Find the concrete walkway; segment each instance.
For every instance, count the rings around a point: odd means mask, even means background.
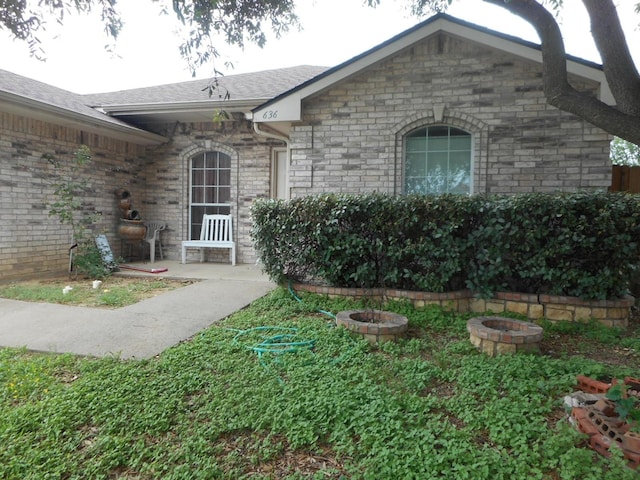
[[[147,274],[137,271],[123,270],[117,274],[190,279],[196,279],[200,281],[124,308],[113,310],[27,302],[0,299],[0,347],[25,347],[31,350],[94,356],[114,355],[124,359],[141,359],[153,357],[169,347],[189,338],[214,323],[241,309],[276,287],[255,265],[240,265],[234,266],[211,263],[196,263],[183,265],[170,261],[158,261],[153,264],[131,264],[143,268],[168,268],[167,272],[156,274]]]

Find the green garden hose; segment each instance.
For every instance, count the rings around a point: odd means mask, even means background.
[[[256,353],[261,365],[268,371],[275,374],[270,366],[271,362],[280,363],[280,354],[289,353],[294,353],[300,351],[312,351],[315,346],[315,340],[306,340],[296,341],[297,329],[292,327],[268,326],[260,326],[244,330],[233,330],[238,332],[233,339],[233,343],[239,346],[250,350]],[[257,332],[264,333],[256,343],[243,342],[244,337]],[[276,376],[280,384],[285,383],[280,376]]]
[[[265,353],[279,354],[291,352],[295,352],[302,349],[311,350],[315,345],[315,340],[290,341],[296,337],[297,328],[290,327],[268,326],[261,326],[239,331],[232,341],[237,344],[254,351],[260,356]],[[291,333],[282,333],[269,336],[263,337],[260,342],[250,346],[243,345],[240,339],[244,336],[254,332],[267,332],[270,331],[283,331]]]
[[[303,303],[303,300],[298,297],[292,287],[291,281],[289,279],[288,284],[288,289],[290,293],[293,297],[295,299],[300,303]],[[335,322],[336,318],[336,315],[331,312],[324,310],[319,309],[316,311],[332,318]]]
[[[298,329],[294,327],[270,326],[259,326],[243,330],[230,328],[225,329],[236,332],[236,334],[233,339],[233,343],[241,347],[252,351],[256,353],[262,366],[268,371],[272,371],[266,359],[270,357],[274,362],[279,362],[279,355],[286,353],[293,353],[301,351],[313,351],[316,341],[314,340],[296,340]],[[329,317],[333,320],[332,326],[335,326],[336,315],[328,311],[319,309],[317,311]],[[298,297],[293,289],[290,280],[289,282],[288,289],[293,298],[303,304],[303,300]],[[248,336],[256,333],[260,335],[256,343],[245,340]],[[278,375],[278,382],[284,383],[282,379]],[[342,357],[335,362],[341,361]]]

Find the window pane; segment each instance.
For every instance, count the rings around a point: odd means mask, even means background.
[[[469,136],[464,137],[460,136],[456,137],[450,137],[450,150],[471,150],[471,137]]]
[[[430,137],[428,140],[428,152],[437,151],[448,151],[449,145],[449,137]]]
[[[426,136],[421,138],[407,138],[406,144],[407,152],[415,152],[426,151]]]
[[[433,126],[435,127],[430,127],[427,129],[427,133],[429,137],[448,137],[449,135],[449,127],[445,126]]]
[[[468,137],[469,135],[468,133],[460,129],[454,128],[455,127],[450,127],[449,131],[449,135],[453,137],[453,136],[457,136]]]
[[[438,194],[450,192],[464,194],[471,193],[471,135],[463,130],[445,126],[434,126],[416,130],[407,136],[405,142],[406,147],[405,160],[405,193],[427,193]]]
[[[407,154],[406,169],[406,176],[426,176],[426,157],[424,153],[420,154]]]
[[[231,191],[230,187],[220,187],[218,190],[218,202],[216,203],[229,203],[231,198]]]
[[[462,194],[469,194],[470,190],[470,177],[466,174],[461,174],[461,175],[449,177],[447,181],[447,192],[451,193]]]
[[[192,220],[191,229],[191,234],[190,239],[199,239],[200,235],[202,220],[202,216],[204,215],[205,211],[204,207],[191,207],[191,216]]]
[[[207,158],[206,156],[205,168],[209,169],[213,169],[217,168],[217,157],[216,152],[212,152],[214,153],[208,153]]]
[[[192,190],[192,202],[195,203],[204,203],[205,196],[204,193],[204,189],[195,187]]]
[[[469,152],[451,152],[449,158],[449,169],[452,171],[459,170],[461,169],[468,172],[470,168],[469,156]]]
[[[215,194],[216,188],[214,187],[209,187],[211,186],[203,188],[204,193],[204,197],[201,203],[216,203]]]
[[[428,164],[427,173],[430,175],[446,175],[448,170],[448,156],[449,156],[447,152],[440,152],[438,153],[430,153],[428,157]]]
[[[447,192],[447,177],[443,175],[433,175],[425,178],[425,185],[426,193],[435,194],[441,194]]]
[[[405,183],[407,184],[405,188],[407,194],[425,194],[429,192],[426,189],[425,181],[425,177],[420,177],[416,178],[416,177],[407,178]]]
[[[230,185],[231,183],[231,171],[229,170],[220,170],[218,173],[218,182],[216,182],[220,185]]]
[[[203,168],[204,166],[204,155],[200,154],[192,159],[192,168]]]
[[[452,152],[450,156],[448,178],[448,191],[452,193],[459,193],[468,194],[470,191],[470,167],[471,169],[469,152]]]
[[[416,130],[407,135],[407,139],[417,138],[421,138],[426,137],[427,130],[426,128],[422,128],[417,130]]]
[[[231,167],[231,157],[223,153],[219,153],[219,168],[222,169],[230,169]]]
[[[204,185],[204,171],[202,170],[193,170],[192,173],[192,185],[195,186],[200,186]]]

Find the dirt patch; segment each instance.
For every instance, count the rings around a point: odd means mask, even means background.
[[[640,308],[632,307],[628,329],[615,333],[614,329],[610,338],[600,338],[596,335],[591,338],[583,333],[579,335],[573,333],[551,332],[547,334],[540,344],[541,353],[552,357],[561,358],[577,356],[589,358],[606,365],[619,366],[624,366],[636,369],[640,359]],[[601,334],[608,331],[604,330]]]
[[[239,433],[232,435],[226,435],[218,441],[216,447],[224,458],[236,468],[240,470],[248,477],[283,478],[293,475],[305,478],[339,479],[346,478],[347,473],[343,463],[348,457],[340,458],[327,446],[319,445],[312,449],[303,449],[293,450],[290,444],[284,437],[275,435],[268,437],[258,433],[250,435]]]
[[[544,340],[540,345],[542,353],[549,356],[559,358],[564,358],[578,356],[589,358],[607,365],[618,366],[624,366],[635,368],[640,360],[640,351],[633,348],[611,345],[604,349],[602,343],[595,341],[586,340],[582,337],[577,339],[569,335],[560,335],[554,334],[553,337]]]

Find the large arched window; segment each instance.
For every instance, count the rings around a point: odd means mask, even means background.
[[[223,152],[215,151],[209,151],[197,155],[191,159],[190,172],[190,239],[199,239],[203,214],[230,214],[231,208],[231,157]]]
[[[471,135],[463,130],[448,126],[431,126],[416,129],[405,136],[405,162],[404,191],[408,194],[436,194],[449,193],[468,194],[472,193],[471,170]]]

